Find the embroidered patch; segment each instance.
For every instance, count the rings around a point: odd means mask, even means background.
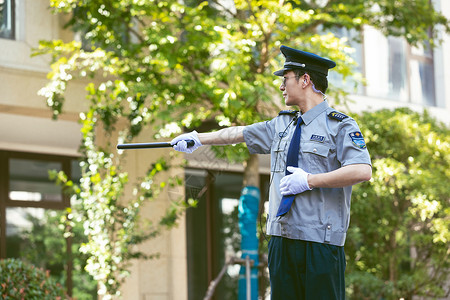
[[[324,136],[317,135],[313,134],[310,139],[310,141],[320,142],[323,143],[325,138]]]
[[[279,132],[279,137],[282,138],[286,137],[288,134],[285,130],[284,132]]]
[[[341,121],[348,117],[348,116],[342,113],[335,111],[332,112],[327,115],[331,118],[335,119],[339,121]]]
[[[366,147],[366,145],[363,137],[361,133],[362,132],[353,132],[348,135],[351,137],[353,143],[358,147],[362,149],[365,149]]]

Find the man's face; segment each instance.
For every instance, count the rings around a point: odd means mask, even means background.
[[[293,71],[288,71],[283,75],[282,79],[282,83],[279,89],[283,92],[282,95],[287,106],[298,105],[300,100],[303,93],[302,82],[302,77],[297,77]]]

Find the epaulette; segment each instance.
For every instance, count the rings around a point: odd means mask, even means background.
[[[342,113],[335,111],[333,111],[328,114],[329,117],[335,119],[339,121],[343,121],[344,119],[348,118],[348,116]]]
[[[283,110],[281,111],[280,111],[278,115],[290,115],[294,116],[299,112],[295,110]]]

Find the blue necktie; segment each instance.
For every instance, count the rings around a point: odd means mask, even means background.
[[[297,121],[296,126],[288,151],[286,163],[286,168],[289,166],[298,167],[298,160],[300,144],[301,134],[301,124],[304,122],[300,116]],[[287,213],[290,209],[293,202],[295,198],[295,195],[287,195],[282,197],[280,205],[276,217],[281,216]],[[292,173],[286,170],[285,175],[289,175]]]

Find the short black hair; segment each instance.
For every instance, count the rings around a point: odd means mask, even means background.
[[[308,74],[310,76],[311,80],[313,83],[315,88],[323,93],[325,93],[328,87],[328,82],[327,77],[317,72],[311,71],[306,71],[299,69],[294,69],[292,70],[298,78],[304,75],[304,74]]]

